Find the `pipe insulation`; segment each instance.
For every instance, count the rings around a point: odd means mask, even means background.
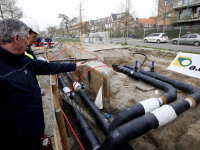
[[[77,125],[81,134],[83,142],[87,150],[96,150],[100,147],[100,143],[96,136],[92,130],[87,123],[83,116],[74,108],[70,105],[69,106],[71,111]],[[72,101],[76,103],[77,103],[75,99],[74,100],[74,96],[72,100]]]
[[[130,77],[134,79],[140,80],[147,84],[149,84],[153,86],[166,92],[167,93],[165,93],[158,97],[161,97],[164,101],[164,103],[169,103],[175,101],[177,98],[177,93],[176,89],[169,84],[166,83],[158,80],[154,79],[153,78],[146,75],[143,75],[142,73],[134,71],[135,70],[131,70],[127,68],[121,66],[117,64],[113,64],[112,66],[118,70],[116,71],[123,72],[125,74],[126,74]]]
[[[170,122],[175,119],[178,115],[187,110],[191,107],[190,106],[189,102],[183,99],[182,99],[163,106],[153,111],[152,112],[130,121],[118,127],[109,133],[109,134],[106,139],[102,144],[99,149],[100,150],[118,150],[119,145],[132,139],[134,139],[144,134],[152,129],[155,129],[164,125]]]
[[[179,81],[175,80],[165,76],[160,75],[154,72],[146,71],[142,70],[144,69],[139,68],[139,70],[141,73],[151,77],[167,83],[178,89],[190,94],[189,96],[184,99],[188,99],[193,102],[193,106],[195,106],[195,105],[200,103],[200,89],[197,88],[189,84]],[[133,70],[136,68],[128,64],[126,64],[123,66],[132,70]]]
[[[69,107],[71,111],[75,121],[78,127],[81,134],[82,139],[85,147],[86,147],[87,150],[97,150],[100,146],[100,145],[99,141],[94,133],[90,127],[87,123],[83,116],[74,108],[70,105],[69,106]],[[58,77],[58,79],[60,84],[62,88],[69,89],[66,84],[64,80],[60,74]],[[77,102],[74,97],[71,99],[74,103],[78,103]],[[70,98],[70,97],[69,93],[67,96]]]
[[[84,102],[94,117],[96,118],[96,122],[97,124],[101,129],[104,133],[106,135],[110,134],[109,133],[108,127],[110,126],[110,122],[102,112],[97,108],[89,97],[87,93],[82,88],[78,88],[78,93],[83,102]],[[119,145],[119,148],[122,150],[132,150],[132,147],[127,143],[123,143],[125,144]],[[66,74],[69,80],[74,84],[76,81],[77,80],[72,80],[72,77],[70,73],[68,71]]]
[[[110,131],[114,130],[115,128],[121,125],[126,122],[143,115],[156,109],[163,105],[163,103],[169,103],[176,100],[177,98],[177,92],[175,88],[174,88],[170,85],[161,81],[156,80],[150,77],[121,66],[117,64],[113,64],[113,68],[114,67],[118,70],[116,71],[122,72],[126,74],[132,78],[143,81],[144,82],[160,89],[167,92],[157,98],[151,98],[140,102],[135,104],[130,107],[123,110],[117,115],[110,125],[109,128]]]
[[[156,98],[152,98],[142,101],[139,102],[143,107],[145,111],[145,115],[146,114],[154,110],[155,109],[159,108],[159,107],[163,105],[159,102],[162,102],[160,101]]]

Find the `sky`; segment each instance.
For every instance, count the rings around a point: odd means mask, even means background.
[[[77,11],[78,0],[17,0],[17,5],[22,8],[23,11],[25,15],[24,17],[28,17],[33,19],[38,23],[40,30],[41,31],[45,31],[47,26],[57,26],[61,23],[61,19],[58,19],[58,14],[64,14],[71,18],[78,16],[78,9]],[[100,18],[109,17],[111,13],[118,13],[118,7],[120,6],[120,2],[126,2],[126,0],[84,0],[84,2],[83,6],[84,10],[83,13],[84,17],[83,21],[95,20]],[[133,0],[133,10],[135,10],[137,18],[148,18],[152,16],[152,12],[155,8],[155,0]]]

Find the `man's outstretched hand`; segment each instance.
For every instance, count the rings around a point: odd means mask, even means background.
[[[82,71],[82,70],[85,65],[83,61],[76,63],[76,70]]]

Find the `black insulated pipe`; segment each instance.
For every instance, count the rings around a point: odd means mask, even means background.
[[[83,89],[79,88],[78,93],[81,99],[85,104],[91,112],[96,119],[96,121],[97,125],[101,128],[106,135],[108,134],[108,128],[110,124],[109,120],[106,117],[102,112],[101,114],[101,111],[96,107],[87,94]],[[70,82],[74,83],[75,81],[76,80],[72,81],[72,77],[70,73],[66,73],[67,76],[70,81]]]
[[[110,122],[109,131],[115,130],[114,129],[116,128],[124,123],[125,123],[140,116],[145,115],[145,111],[143,105],[141,103],[137,103],[133,105],[132,106],[125,109],[118,113],[117,115],[111,123]]]
[[[165,76],[160,75],[154,72],[146,71],[142,70],[144,69],[139,68],[139,70],[141,73],[151,77],[167,83],[178,89],[190,94],[188,97],[191,98],[198,104],[200,103],[200,89],[197,88],[189,84],[179,81],[175,80]],[[134,70],[135,67],[132,66],[128,64],[126,64],[123,66],[132,70]]]
[[[153,86],[167,92],[162,95],[166,100],[167,103],[169,103],[176,100],[177,98],[177,91],[170,85],[161,81],[156,80],[152,78],[142,74],[121,66],[117,64],[113,64],[113,68],[114,67],[118,70],[116,71],[122,72],[135,79],[135,78]],[[143,105],[139,103],[136,103],[130,107],[123,110],[119,113],[118,114],[112,122],[109,127],[109,131],[111,131],[115,129],[117,127],[133,119],[143,115],[145,114],[145,111]]]
[[[100,145],[99,141],[94,133],[90,127],[87,123],[83,116],[74,108],[73,108],[70,104],[69,107],[71,111],[75,121],[78,127],[81,134],[81,135],[84,145],[85,146],[87,150],[97,150],[100,146]],[[60,84],[62,88],[67,87],[67,86],[64,80],[60,74],[58,77],[58,79]],[[73,96],[73,99],[71,99],[74,103],[78,103],[77,102]],[[68,96],[69,98],[71,97],[69,96]]]
[[[79,88],[78,93],[83,102],[84,102],[92,114],[96,119],[96,122],[97,124],[101,129],[104,133],[106,135],[110,134],[109,133],[108,126],[109,128],[110,122],[102,112],[96,107],[87,94],[83,89]],[[123,150],[133,150],[133,149],[128,143],[124,143],[124,144],[119,146],[120,149]],[[74,79],[72,82],[72,77],[70,73],[68,71],[66,74],[71,83],[77,82]]]
[[[69,106],[71,111],[77,125],[81,134],[84,145],[86,148],[86,150],[96,150],[100,147],[100,143],[96,136],[83,117],[77,110],[70,105]],[[73,97],[72,101],[76,103],[77,103],[75,99]]]
[[[175,101],[177,98],[177,93],[176,89],[169,84],[166,83],[152,78],[139,72],[136,72],[127,68],[123,67],[118,64],[113,64],[112,66],[116,68],[118,70],[116,71],[122,72],[126,74],[130,77],[134,79],[140,80],[147,84],[151,85],[166,92],[167,93],[162,94],[162,98],[163,96],[168,104],[169,103]]]
[[[110,132],[106,139],[102,144],[99,149],[100,150],[119,150],[119,146],[123,143],[130,140],[138,137],[142,135],[152,129],[155,129],[159,126],[158,121],[154,114],[149,113],[147,114],[129,122],[121,126]]]
[[[142,135],[151,130],[151,129],[155,129],[163,125],[164,125],[173,120],[180,114],[183,112],[187,111],[190,107],[190,106],[189,102],[183,99],[182,99],[163,106],[159,108],[152,112],[130,121],[120,126],[114,130],[110,132],[106,139],[102,144],[99,149],[100,150],[118,150],[118,146],[124,142],[137,138]],[[159,112],[158,119],[155,114],[157,114],[158,114]]]
[[[179,100],[178,100],[174,102],[169,104],[175,111],[177,115],[178,115],[187,110],[190,109],[190,104],[188,103],[189,102],[183,99]]]

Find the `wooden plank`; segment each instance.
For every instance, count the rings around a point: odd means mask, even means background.
[[[75,61],[73,60],[78,61],[82,61],[93,60],[97,60],[97,58],[84,58],[80,59],[70,58],[67,58],[63,59],[53,59],[49,61],[52,62],[57,62],[62,61],[60,62],[65,61]]]
[[[82,77],[81,80],[89,89],[88,90],[95,95],[97,95],[100,87],[101,87],[102,83],[102,80],[104,80],[103,83],[103,97],[104,95],[103,99],[105,102],[105,100],[109,102],[108,103],[110,102],[109,87],[109,82],[110,80],[108,76],[102,73],[97,70],[93,69]],[[85,65],[83,69],[83,72],[78,71],[77,70],[77,74],[79,77],[83,74],[82,73],[87,71],[87,70],[91,69],[91,67],[87,65]]]
[[[61,108],[59,108],[55,110],[56,117],[59,130],[59,131],[61,138],[63,144],[66,150],[70,150],[69,144],[66,131],[64,120]]]
[[[59,133],[57,132],[59,132],[57,128],[56,130],[55,121],[53,121],[53,127],[54,135],[55,149],[58,150],[62,150],[62,148],[60,140]]]
[[[52,83],[52,89],[53,95],[54,105],[55,109],[58,109],[59,107],[59,100],[58,91],[56,83]]]
[[[55,146],[56,150],[62,150],[62,146],[61,145],[59,131],[57,125],[55,114],[56,113],[53,113],[53,124],[54,138]],[[53,109],[54,109],[53,98],[52,91],[52,87],[50,86],[51,96],[51,104]],[[51,85],[52,81],[52,77],[50,75],[50,85]],[[52,111],[54,112],[54,110]]]

